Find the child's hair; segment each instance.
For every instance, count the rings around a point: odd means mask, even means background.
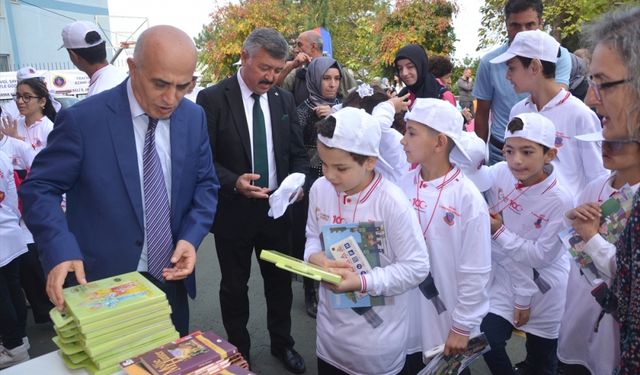
[[[333,116],[329,116],[321,120],[316,123],[316,127],[319,135],[328,138],[333,138],[336,126],[336,120]],[[369,156],[354,153],[347,151],[352,157],[359,165],[363,165]],[[330,148],[330,147],[325,145],[325,147]]]
[[[361,97],[357,90],[352,90],[343,101],[342,105],[343,108],[348,107],[352,107],[364,109],[367,113],[372,114],[373,109],[379,104],[389,99],[388,95],[380,86],[374,85],[372,88],[374,92],[373,95]]]
[[[551,79],[555,78],[556,70],[556,63],[551,62],[542,60],[540,60],[542,65],[542,72],[544,78]],[[530,58],[519,56],[515,56],[522,64],[526,68],[528,68],[533,60],[534,59]],[[559,48],[557,56],[560,57],[561,55],[561,51]]]
[[[41,113],[48,117],[54,123],[56,116],[57,112],[56,112],[48,92],[45,82],[40,78],[29,78],[19,82],[16,88],[22,85],[29,86],[36,96],[40,97],[45,99],[45,106]]]
[[[515,133],[516,131],[520,131],[524,129],[524,125],[523,121],[519,118],[518,117],[514,117],[508,124],[507,126],[507,130],[512,133]],[[543,153],[547,153],[548,152],[550,148],[541,144],[535,143],[537,144],[543,148]]]
[[[435,55],[431,57],[429,72],[430,71],[436,78],[440,78],[452,72],[454,67],[449,57],[440,55]]]

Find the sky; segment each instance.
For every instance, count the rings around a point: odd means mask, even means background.
[[[112,28],[122,32],[128,29],[134,30],[146,17],[149,26],[168,24],[178,27],[193,37],[197,36],[204,25],[209,23],[209,14],[216,8],[217,4],[227,4],[226,0],[108,0],[109,12],[112,17]],[[456,49],[454,56],[455,60],[462,60],[465,56],[476,57],[482,56],[482,52],[476,52],[478,41],[478,30],[481,22],[480,7],[484,1],[472,0],[457,0],[459,7],[459,12],[454,21],[455,32],[458,39],[455,45]],[[139,18],[121,18],[112,16],[141,17]],[[114,20],[119,20],[122,25],[116,25]]]

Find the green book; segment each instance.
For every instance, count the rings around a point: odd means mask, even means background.
[[[260,259],[274,263],[277,267],[296,274],[319,281],[323,281],[338,285],[342,280],[341,276],[327,271],[320,267],[313,264],[308,263],[301,260],[274,250],[261,250]]]
[[[120,336],[118,338],[101,343],[97,343],[91,346],[84,347],[84,350],[93,358],[99,357],[111,352],[120,347],[128,345],[132,343],[136,343],[149,340],[168,333],[175,331],[175,329],[171,321],[169,319],[163,322],[154,324],[140,329],[135,330],[129,334]]]
[[[55,325],[61,330],[72,329],[67,325],[73,325],[74,321],[81,332],[84,325],[96,322],[101,322],[108,317],[119,316],[122,321],[122,314],[134,310],[141,310],[161,301],[167,301],[164,293],[138,272],[132,272],[64,289],[63,293],[65,301],[65,314],[57,314],[55,308],[50,314]]]
[[[144,330],[150,326],[171,324],[172,328],[173,326],[169,314],[165,313],[164,315],[157,315],[145,317],[146,319],[137,323],[138,324],[105,332],[101,335],[97,336],[79,337],[80,343],[87,347],[93,347],[97,345],[119,339],[124,336],[126,336],[138,331]]]

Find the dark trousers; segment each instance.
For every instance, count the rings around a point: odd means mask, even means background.
[[[251,271],[251,258],[255,247],[255,254],[258,259],[262,249],[277,250],[286,254],[290,254],[290,242],[289,221],[286,214],[277,221],[267,217],[268,203],[264,200],[255,200],[251,203],[252,207],[244,216],[246,220],[242,233],[234,235],[220,231],[215,232],[216,249],[221,270],[220,300],[223,323],[230,342],[238,347],[239,351],[248,359],[251,342],[247,326],[249,318],[248,282]],[[267,310],[267,326],[270,336],[272,350],[280,350],[294,346],[294,341],[290,334],[291,330],[291,319],[290,312],[292,304],[291,274],[278,268],[273,263],[257,260],[263,279]],[[219,212],[216,221],[226,220]]]
[[[31,307],[35,322],[38,323],[50,322],[49,312],[53,307],[46,293],[46,279],[39,258],[37,247],[34,242],[28,245],[28,252],[20,256],[20,281],[22,288]]]
[[[22,345],[22,338],[26,336],[26,317],[27,313],[24,296],[20,284],[20,256],[4,266],[0,268],[0,336],[3,342],[3,346],[8,349],[12,349],[18,346]]]
[[[163,282],[159,281],[146,272],[141,272],[144,276],[165,293],[172,311],[171,318],[176,329],[181,337],[187,335],[189,332],[189,308],[187,291],[183,280],[177,281],[167,281]]]
[[[497,315],[490,313],[482,320],[481,329],[485,334],[491,347],[490,351],[484,354],[484,359],[492,373],[496,375],[509,374],[514,374],[513,366],[506,351],[506,342],[511,336],[513,328],[512,324],[508,321]],[[556,355],[557,345],[557,339],[547,339],[528,333],[526,335],[526,344],[527,356],[524,365],[523,373],[528,374],[544,375],[549,374],[556,374],[557,370],[557,359]]]

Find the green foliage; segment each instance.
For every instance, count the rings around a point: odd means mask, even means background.
[[[606,0],[543,0],[544,9],[543,16],[545,27],[561,44],[571,50],[580,49],[580,35],[583,25],[618,6],[627,3],[637,3],[637,0],[620,0],[616,1]],[[501,44],[507,40],[503,9],[506,2],[505,0],[485,0],[485,4],[481,8],[482,19],[481,24],[479,49],[496,44]]]
[[[333,55],[340,63],[354,71],[357,78],[365,80],[389,71],[397,49],[408,43],[421,43],[430,53],[451,54],[455,37],[451,20],[457,9],[453,0],[397,0],[393,9],[388,0],[245,0],[237,4],[230,4],[220,7],[211,14],[211,23],[204,28],[195,40],[199,52],[199,63],[204,66],[203,77],[205,81],[215,82],[236,72],[232,64],[239,59],[243,41],[255,27],[271,27],[281,32],[292,43],[300,32],[320,26],[326,27],[332,35]]]

